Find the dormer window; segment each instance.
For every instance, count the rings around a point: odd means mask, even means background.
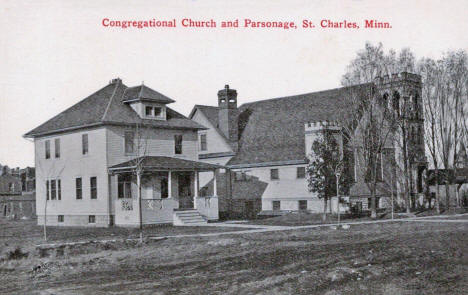
[[[153,108],[154,112],[154,116],[157,117],[162,117],[162,108],[160,107],[155,107]]]
[[[146,106],[145,109],[145,115],[148,116],[153,116],[153,108],[150,106]]]
[[[124,98],[123,102],[131,107],[140,117],[146,119],[165,120],[167,119],[166,112],[166,104],[173,103],[173,100],[154,90],[144,85],[139,85],[141,86],[131,87],[126,89],[124,93]]]
[[[146,118],[159,119],[164,119],[164,113],[163,106],[152,106],[146,105],[144,108],[144,113]]]

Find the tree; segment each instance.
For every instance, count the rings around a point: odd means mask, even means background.
[[[341,174],[342,176],[337,178],[337,172],[342,173],[344,165],[343,153],[334,135],[328,129],[323,129],[317,133],[317,137],[312,144],[312,149],[309,156],[309,163],[307,167],[307,174],[308,188],[310,192],[317,193],[318,197],[323,200],[324,204],[323,213],[323,221],[326,221],[327,202],[334,196],[338,196],[335,183],[339,182],[340,193],[346,193],[349,188],[350,183],[349,178],[346,174]],[[338,211],[339,209],[339,200],[338,202]]]
[[[136,176],[137,184],[137,195],[139,211],[139,220],[140,238],[140,242],[143,242],[143,228],[142,205],[142,196],[141,192],[142,190],[141,179],[145,170],[143,166],[145,157],[148,153],[148,144],[149,136],[147,128],[146,128],[140,124],[136,123],[134,129],[133,138],[130,144],[131,144],[135,157],[133,158],[132,163],[135,168],[132,173]]]
[[[38,171],[37,176],[41,175],[42,179],[46,179],[46,187],[47,185],[44,206],[44,217],[43,232],[44,240],[47,241],[47,213],[48,201],[51,196],[49,195],[49,191],[51,191],[50,183],[50,179],[55,179],[60,178],[64,169],[65,169],[65,164],[57,165],[58,161],[53,161],[50,163],[43,161],[38,153],[38,149],[36,147],[35,151],[36,153],[35,158],[39,160]],[[40,184],[36,182],[36,185],[43,185],[45,184]]]
[[[440,108],[439,103],[439,98],[441,94],[442,82],[441,75],[443,71],[440,64],[428,58],[423,58],[418,65],[418,72],[422,74],[423,89],[422,89],[425,126],[425,145],[434,168],[434,172],[436,191],[435,206],[437,214],[440,214],[440,203],[439,180],[439,151],[441,147],[440,144],[438,126],[438,120]]]
[[[382,181],[380,172],[382,161],[382,154],[394,143],[399,141],[394,140],[399,126],[402,139],[401,143],[404,157],[402,171],[405,186],[404,197],[409,211],[409,175],[406,138],[407,139],[406,125],[395,113],[389,105],[391,97],[382,97],[372,83],[379,77],[389,76],[393,73],[411,69],[414,65],[414,58],[411,52],[407,49],[402,50],[399,55],[393,50],[386,54],[383,49],[382,44],[374,45],[366,43],[364,50],[359,51],[356,58],[351,61],[342,80],[344,91],[343,99],[346,106],[339,115],[339,123],[342,127],[347,138],[356,154],[356,164],[363,175],[371,196],[371,217],[376,219],[376,199],[377,183]]]
[[[427,58],[421,59],[418,65],[418,70],[423,78],[424,85],[423,90],[423,97],[425,114],[426,148],[429,152],[435,170],[436,196],[436,208],[439,213],[439,181],[442,180],[439,171],[439,166],[443,166],[447,170],[456,171],[462,146],[466,146],[467,133],[468,88],[468,60],[467,53],[462,50],[458,51],[449,51],[440,59],[436,61]],[[451,174],[447,171],[443,180],[444,180],[446,191],[445,207],[448,209],[450,205],[450,193],[449,186],[454,180],[447,176]],[[459,193],[457,189],[457,205],[460,205]]]

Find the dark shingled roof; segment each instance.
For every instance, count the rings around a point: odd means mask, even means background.
[[[49,134],[66,130],[70,130],[97,125],[108,124],[121,124],[125,125],[138,124],[158,128],[189,129],[205,129],[205,127],[187,118],[174,110],[167,108],[167,120],[159,120],[143,119],[127,104],[123,102],[124,98],[124,91],[129,88],[123,84],[118,78],[110,84],[97,91],[81,101],[52,118],[24,135],[26,137],[34,137]],[[145,86],[144,93],[157,92]]]
[[[305,160],[306,156],[305,149],[305,141],[304,124],[313,121],[336,120],[340,109],[347,107],[342,98],[347,90],[346,88],[339,88],[329,90],[292,96],[258,101],[244,104],[239,107],[239,145],[237,154],[226,165],[236,165],[260,163]],[[203,112],[214,126],[217,126],[218,118],[218,107],[196,105],[195,107]],[[355,86],[365,89],[369,84]]]
[[[141,86],[130,87],[125,90],[124,95],[124,101],[135,100],[152,101],[161,103],[166,104],[175,102],[175,101],[156,91],[144,85],[139,85]]]
[[[138,158],[115,165],[109,168],[111,170],[117,170],[134,169],[137,163],[141,163],[143,169],[148,170],[208,170],[212,170],[223,167],[222,166],[201,162],[169,157],[163,156],[145,156]]]

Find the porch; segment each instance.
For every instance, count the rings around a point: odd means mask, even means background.
[[[206,196],[200,196],[199,172],[212,172],[214,180],[221,166],[183,159],[159,156],[145,156],[110,167],[109,172],[112,183],[116,184],[115,189],[111,189],[111,207],[114,213],[116,225],[129,226],[139,226],[141,217],[142,224],[151,224],[172,223],[176,225],[184,225],[184,221],[194,223],[200,223],[219,219],[217,189],[216,184],[213,195]]]

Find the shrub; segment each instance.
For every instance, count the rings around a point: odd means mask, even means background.
[[[28,253],[24,253],[21,249],[20,247],[16,247],[15,250],[9,251],[7,255],[7,259],[10,260],[15,260],[24,258],[28,256]]]

